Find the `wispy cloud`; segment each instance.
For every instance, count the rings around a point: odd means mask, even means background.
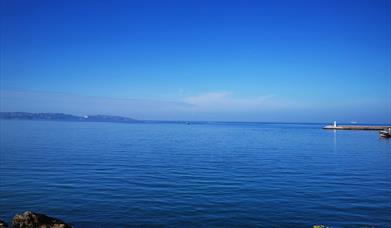
[[[95,114],[100,114],[121,115],[139,119],[148,119],[187,120],[191,119],[196,120],[226,120],[237,119],[249,113],[256,113],[257,117],[259,113],[271,111],[282,105],[271,95],[252,97],[240,97],[228,92],[210,92],[189,96],[179,96],[177,101],[173,101],[146,99],[126,99],[78,95],[76,94],[49,92],[25,91],[1,91],[0,105],[1,111],[17,111],[40,112],[61,112],[80,115]]]
[[[24,91],[10,91],[0,90],[0,111],[52,112],[60,112],[79,115],[98,114],[119,115],[146,120],[150,119],[161,120],[209,120],[232,121],[283,121],[322,122],[335,120],[342,121],[350,121],[390,123],[391,110],[388,101],[375,101],[371,100],[349,101],[338,103],[322,102],[323,105],[306,103],[280,98],[278,96],[270,95],[247,97],[227,92],[210,92],[193,95],[179,96],[177,101],[172,101],[148,99],[126,99],[91,96],[85,96],[74,94],[50,92]]]
[[[183,116],[186,111],[191,105],[183,102],[168,101],[147,99],[127,99],[92,96],[87,96],[65,93],[30,91],[6,91],[2,90],[0,98],[0,111],[16,111],[39,112],[61,112],[80,115],[93,114],[100,114],[119,115],[131,117],[139,119],[177,119]]]
[[[278,106],[277,102],[272,99],[276,96],[270,95],[261,96],[253,97],[237,97],[230,93],[226,92],[210,92],[197,95],[184,97],[183,102],[193,105],[193,109],[197,109],[201,111],[207,111],[211,112],[220,111],[239,111],[237,112],[246,111],[260,111],[264,110],[273,109]]]

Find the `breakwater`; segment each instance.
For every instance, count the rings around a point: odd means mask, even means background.
[[[323,128],[323,129],[340,130],[384,130],[390,128],[391,128],[391,126],[365,126],[347,125],[341,125],[337,126],[333,125],[328,125],[324,127]]]

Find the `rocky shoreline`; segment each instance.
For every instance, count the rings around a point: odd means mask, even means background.
[[[15,228],[72,228],[73,226],[62,221],[62,220],[42,214],[33,212],[31,211],[27,211],[22,214],[16,214],[12,220],[12,226],[10,226],[2,220],[0,218],[0,228],[6,228],[10,227]]]

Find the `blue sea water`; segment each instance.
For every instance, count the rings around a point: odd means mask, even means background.
[[[31,210],[59,218],[78,227],[119,227],[142,226],[185,227],[231,227],[248,226],[271,227],[311,227],[315,225],[338,227],[391,227],[391,140],[380,139],[377,131],[331,131],[321,129],[321,125],[311,124],[211,123],[200,123],[188,125],[181,123],[137,123],[133,124],[39,121],[9,121],[1,120],[0,125],[1,140],[0,167],[0,218],[9,222],[16,213]]]

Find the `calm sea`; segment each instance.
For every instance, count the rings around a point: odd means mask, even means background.
[[[231,123],[201,123],[188,125],[179,123],[139,123],[133,124],[32,121],[4,121],[0,122],[1,135],[0,174],[0,218],[9,222],[16,213],[31,210],[59,218],[78,227],[166,226],[171,227],[230,227],[249,226],[272,227],[310,227],[317,225],[340,227],[358,227],[362,226],[391,227],[391,140],[380,139],[377,131],[341,131],[335,132],[321,129],[322,125],[288,124]]]

